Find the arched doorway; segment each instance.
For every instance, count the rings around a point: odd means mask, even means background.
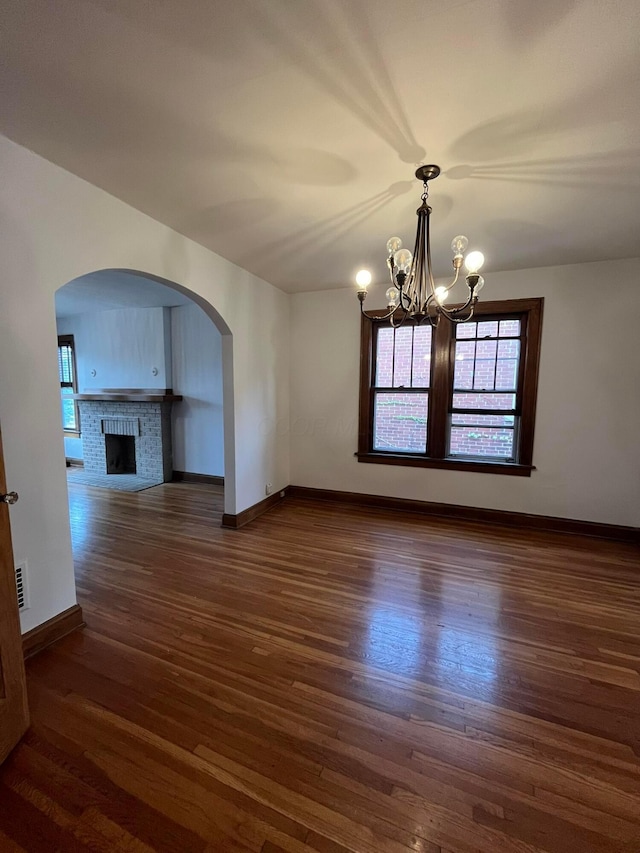
[[[207,427],[216,438],[207,444],[220,443],[218,467],[223,466],[225,512],[233,512],[235,507],[235,465],[233,381],[233,338],[228,324],[212,304],[182,284],[139,270],[113,268],[94,271],[71,280],[56,291],[56,313],[58,325],[73,340],[72,329],[84,328],[85,349],[93,352],[92,364],[87,351],[81,355],[82,367],[76,374],[77,390],[169,389],[180,395],[181,388],[173,388],[174,359],[172,345],[178,329],[183,353],[181,367],[183,374],[191,351],[197,354],[197,334],[205,335],[207,327],[218,338],[219,364],[211,364],[211,371],[219,370],[219,400],[216,427],[213,423],[203,426],[204,411],[197,412],[197,406],[180,403],[175,405],[190,415],[192,428],[198,416],[200,433]],[[185,417],[174,418],[174,430],[180,444],[185,442]],[[78,420],[77,438],[68,432],[64,441],[77,450],[82,444]],[[206,366],[200,365],[200,374],[206,373]]]

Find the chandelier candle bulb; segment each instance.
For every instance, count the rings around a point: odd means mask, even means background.
[[[371,273],[365,269],[361,269],[356,275],[356,283],[358,287],[357,296],[360,302],[361,308],[367,295],[367,288],[372,279]]]
[[[395,253],[394,258],[395,267],[401,272],[408,274],[410,270],[412,261],[412,254],[407,248],[401,249]]]
[[[455,258],[462,257],[467,248],[468,244],[468,239],[462,235],[457,235],[453,240],[451,244],[451,249]]]
[[[465,265],[468,272],[474,274],[478,272],[484,263],[484,255],[478,251],[473,251],[468,254],[465,260]]]
[[[361,269],[356,275],[356,283],[360,290],[366,290],[372,279],[371,273],[365,269]]]
[[[387,245],[387,252],[389,256],[394,256],[402,247],[402,240],[398,237],[393,237],[388,240]]]
[[[478,272],[485,260],[481,252],[475,250],[464,257],[468,244],[467,236],[457,235],[451,242],[455,275],[450,284],[436,287],[433,279],[430,239],[430,217],[432,210],[428,203],[428,182],[438,177],[441,169],[435,165],[421,165],[414,174],[423,184],[422,203],[416,212],[418,217],[418,226],[413,254],[403,246],[400,237],[390,237],[386,244],[388,265],[392,286],[385,292],[388,302],[387,311],[381,319],[388,319],[394,328],[409,320],[419,325],[426,320],[434,327],[442,316],[452,323],[464,323],[472,318],[480,289],[485,284]],[[444,304],[451,290],[458,281],[462,264],[466,262],[468,297],[462,305],[447,308]],[[363,305],[371,275],[364,269],[356,275],[361,312],[368,319],[380,319],[380,312],[371,315],[365,311]]]
[[[386,292],[386,296],[388,301],[388,307],[394,306],[394,308],[398,305],[399,299],[399,293],[398,289],[394,287],[390,287]]]

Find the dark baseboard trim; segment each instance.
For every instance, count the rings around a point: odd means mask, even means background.
[[[640,528],[554,517],[433,502],[427,502],[382,496],[295,486],[289,486],[286,494],[290,497],[303,498],[344,503],[394,510],[409,511],[429,515],[448,518],[455,518],[476,522],[491,523],[520,528],[565,533],[640,544]]]
[[[176,482],[201,483],[215,485],[224,485],[224,477],[220,476],[195,473],[179,471],[173,470],[172,481]]]
[[[75,630],[85,626],[81,607],[77,604],[24,634],[22,638],[23,652],[25,659],[31,657]]]
[[[280,490],[264,499],[260,502],[244,510],[240,513],[236,515],[223,513],[221,526],[224,528],[237,529],[244,526],[271,509],[285,498],[289,492],[289,486],[284,489]]]
[[[67,467],[80,467],[84,468],[84,460],[78,458],[66,457],[66,463]]]

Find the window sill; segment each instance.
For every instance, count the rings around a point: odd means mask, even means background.
[[[63,435],[66,437],[75,438],[79,438],[81,437],[81,433],[79,431],[63,430]]]
[[[481,473],[487,473],[514,476],[529,477],[536,466],[509,463],[503,463],[495,461],[470,461],[458,459],[435,459],[405,454],[395,454],[371,452],[354,454],[360,463],[367,463],[414,467],[434,468]]]

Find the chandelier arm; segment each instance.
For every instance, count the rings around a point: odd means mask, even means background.
[[[362,301],[360,305],[361,314],[368,319],[373,320],[385,320],[390,319],[396,310],[397,310],[398,306],[394,306],[388,313],[382,316],[371,314],[364,310]]]
[[[475,305],[472,305],[469,314],[464,318],[452,316],[450,314],[446,314],[449,321],[455,324],[459,324],[467,322],[474,316]]]
[[[408,301],[408,296],[405,289],[405,285],[407,280],[407,275],[399,270],[395,275],[395,279],[392,278],[393,285],[398,291],[398,304],[405,312],[409,310],[410,301],[406,307],[403,303],[403,299]]]
[[[390,324],[394,329],[402,326],[406,320],[408,316],[408,312],[403,309],[403,314],[399,322],[395,322],[394,318],[395,316],[395,310],[392,314],[390,318]]]
[[[456,269],[454,278],[452,282],[449,285],[445,286],[447,291],[451,290],[455,285],[457,282],[459,278],[459,269]]]
[[[466,310],[470,305],[474,305],[477,298],[472,292],[469,297],[465,303],[457,308],[446,309],[448,316],[455,316],[460,314]]]
[[[411,299],[401,283],[399,286],[399,304],[405,312],[408,312],[411,305]],[[407,304],[403,304],[403,298]]]
[[[437,313],[439,305],[438,307],[437,301],[435,295],[431,294],[428,298],[425,304],[425,317],[428,318],[430,324],[432,328],[436,328],[437,324],[438,313]],[[434,305],[432,304],[436,303],[436,312],[434,316],[429,309],[430,305]]]
[[[460,323],[468,321],[473,315],[477,298],[472,295],[465,304],[457,308],[451,309],[447,309],[440,307],[441,312],[445,314],[450,321],[456,323]],[[468,309],[470,308],[469,314],[466,317],[462,318],[458,316]]]
[[[422,218],[422,206],[418,211],[418,220],[416,230],[416,235],[411,266],[407,278],[408,285],[407,286],[408,308],[414,311],[420,311],[419,295],[419,283],[416,287],[416,276],[420,271],[421,250],[423,225]]]
[[[397,286],[396,276],[395,269],[396,269],[393,257],[391,254],[387,262],[388,267],[392,286]]]
[[[429,270],[430,250],[429,227],[430,229],[430,210],[425,200],[422,218],[420,258],[419,304],[421,313],[427,310],[427,305],[430,294],[430,281],[428,277]],[[427,262],[427,267],[425,268],[424,260],[426,256]]]
[[[435,296],[435,285],[432,272],[431,252],[430,245],[430,218],[427,213],[426,232],[426,251],[428,275],[429,280],[430,294]]]

